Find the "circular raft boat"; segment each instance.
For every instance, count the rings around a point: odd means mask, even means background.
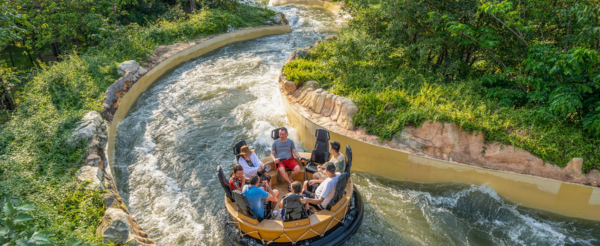
[[[288,218],[295,217],[295,219],[283,220],[281,216],[261,220],[251,211],[245,198],[240,192],[231,190],[220,166],[218,168],[219,179],[225,191],[225,205],[230,217],[225,226],[225,232],[229,239],[230,245],[341,245],[357,232],[363,218],[363,203],[360,194],[354,187],[350,174],[352,162],[352,149],[347,145],[346,150],[346,170],[338,176],[334,196],[326,209],[314,211],[311,215],[305,214],[294,216],[284,216]],[[318,129],[316,133],[317,142],[312,153],[300,153],[301,160],[296,160],[301,166],[301,171],[293,179],[301,182],[311,179],[321,161],[329,159],[329,133],[323,129]],[[273,188],[280,191],[278,203],[282,203],[282,197],[288,193],[288,185],[286,181],[278,181],[275,166],[271,158],[267,157],[260,161],[271,167],[269,174],[273,177],[271,183]],[[234,148],[234,154],[239,153],[239,148],[247,143],[240,141]],[[273,139],[277,138],[279,129],[275,129],[272,134]],[[291,209],[286,209],[287,214]]]

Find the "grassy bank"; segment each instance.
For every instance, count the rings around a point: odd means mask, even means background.
[[[104,34],[99,45],[72,54],[63,61],[50,66],[43,66],[29,75],[30,80],[15,83],[23,86],[17,96],[17,109],[12,114],[9,121],[0,127],[0,196],[4,200],[12,200],[15,204],[25,201],[33,201],[37,209],[28,225],[38,225],[41,229],[56,234],[52,239],[54,245],[66,245],[70,242],[81,241],[91,243],[101,243],[95,232],[105,209],[102,204],[100,192],[86,191],[74,179],[75,172],[82,166],[85,148],[85,142],[71,148],[66,142],[77,122],[88,111],[101,109],[104,93],[108,86],[118,78],[117,65],[127,60],[145,61],[157,46],[180,42],[213,34],[222,33],[230,29],[261,25],[276,13],[265,8],[239,5],[235,11],[224,11],[217,9],[207,9],[193,15],[173,21],[160,21],[144,27],[133,25],[116,29]],[[19,78],[4,78],[13,81]]]
[[[495,141],[524,149],[549,162],[563,167],[574,157],[584,158],[583,172],[600,167],[600,138],[598,133],[600,105],[597,96],[600,91],[600,69],[598,65],[598,31],[586,34],[586,26],[598,19],[598,7],[585,1],[576,9],[561,0],[552,6],[540,6],[540,2],[528,1],[519,5],[506,0],[501,3],[464,0],[451,4],[441,1],[425,2],[361,1],[347,1],[347,9],[354,17],[334,40],[315,46],[307,56],[286,65],[283,70],[289,78],[299,84],[311,79],[317,80],[326,89],[333,93],[351,98],[360,109],[354,118],[355,124],[384,139],[390,139],[407,126],[418,126],[427,121],[453,122],[470,132],[483,132],[487,141]],[[586,13],[592,22],[588,24],[585,18],[569,22],[578,10]],[[570,35],[566,35],[567,22],[571,23],[569,29]],[[586,39],[583,34],[592,36]]]

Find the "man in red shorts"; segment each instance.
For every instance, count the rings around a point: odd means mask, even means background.
[[[279,139],[275,140],[272,146],[271,157],[272,157],[277,168],[279,174],[288,184],[291,188],[291,183],[294,181],[292,177],[293,177],[300,172],[300,167],[296,161],[293,157],[299,158],[299,154],[296,149],[294,143],[291,139],[287,139],[288,133],[287,128],[281,128],[279,132]],[[286,167],[292,171],[289,177],[286,172]]]

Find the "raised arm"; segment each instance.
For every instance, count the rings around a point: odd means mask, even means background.
[[[277,202],[278,200],[278,194],[275,193],[268,184],[268,182],[267,181],[263,181],[263,187],[265,187],[265,189],[269,194],[266,200],[274,202]]]

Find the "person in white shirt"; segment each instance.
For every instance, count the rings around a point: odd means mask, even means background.
[[[239,163],[242,167],[244,171],[244,176],[249,179],[253,174],[257,174],[260,177],[265,172],[269,171],[254,152],[254,150],[251,150],[247,145],[243,145],[240,149],[240,154],[235,158],[239,158]]]
[[[308,190],[303,190],[302,194],[307,196],[310,198],[304,198],[302,202],[307,202],[313,205],[319,209],[325,209],[329,203],[333,198],[337,181],[337,176],[341,174],[335,172],[336,168],[333,163],[326,163],[325,166],[326,173],[328,177],[317,187],[314,193]]]

